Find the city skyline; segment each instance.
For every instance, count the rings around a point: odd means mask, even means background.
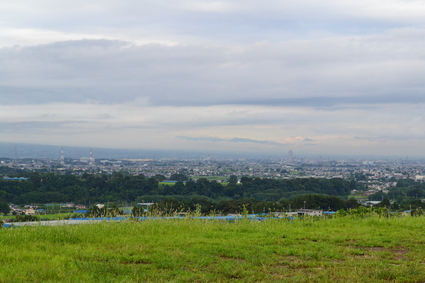
[[[425,3],[418,1],[359,1],[342,3],[338,1],[265,1],[260,4],[254,1],[130,1],[123,3],[96,0],[89,3],[81,1],[5,1],[0,4],[0,91],[0,142],[37,144],[70,147],[240,152],[286,155],[290,149],[298,155],[331,155],[424,156],[425,123],[423,118],[425,59]]]

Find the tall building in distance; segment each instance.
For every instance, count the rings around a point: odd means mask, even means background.
[[[64,151],[62,146],[61,155],[61,164],[62,166],[65,165],[64,158]]]
[[[90,149],[90,155],[89,162],[89,166],[93,166],[94,165],[94,161],[92,153],[92,149]]]
[[[288,161],[291,162],[293,161],[293,151],[291,150],[289,150],[288,155]]]

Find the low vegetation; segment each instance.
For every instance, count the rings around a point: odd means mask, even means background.
[[[424,217],[401,216],[393,217],[384,214],[361,212],[355,214],[337,214],[334,218],[270,219],[260,222],[255,222],[244,219],[234,222],[203,220],[194,218],[150,220],[140,222],[134,219],[120,222],[104,222],[83,225],[0,228],[0,282],[422,282],[425,277],[425,244]]]

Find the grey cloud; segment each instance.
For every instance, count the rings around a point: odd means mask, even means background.
[[[129,34],[136,33],[140,39],[151,29],[153,34],[165,34],[169,36],[176,34],[216,41],[224,40],[238,42],[243,41],[280,40],[289,36],[294,37],[307,36],[313,31],[325,31],[342,34],[374,33],[387,29],[396,27],[417,25],[423,22],[422,13],[399,15],[397,5],[384,5],[379,1],[322,1],[318,2],[310,1],[250,1],[246,0],[232,1],[177,1],[173,2],[156,0],[146,1],[127,1],[123,3],[115,1],[96,1],[84,2],[68,1],[52,2],[43,5],[38,1],[22,1],[18,4],[12,1],[4,0],[7,4],[3,4],[0,10],[0,18],[10,25],[48,30],[74,32],[88,31],[106,33],[113,31],[117,33]],[[409,1],[395,1],[406,11]],[[390,15],[384,16],[388,10]],[[213,6],[223,6],[223,8]]]
[[[5,132],[14,132],[19,133],[26,132],[30,132],[47,131],[49,132],[60,129],[61,133],[63,129],[62,127],[67,126],[72,124],[76,124],[87,123],[84,121],[24,121],[20,122],[0,122],[0,130]]]
[[[397,134],[399,135],[387,135],[369,136],[365,136],[361,137],[357,136],[353,137],[354,140],[364,140],[373,142],[377,142],[396,141],[400,141],[419,140],[424,140],[425,138],[425,134],[419,135],[403,135]]]
[[[0,98],[0,103],[7,104],[67,102],[122,103],[143,99],[151,105],[187,106],[192,105],[203,106],[225,104],[306,106],[311,107],[334,107],[359,104],[368,105],[388,103],[425,103],[423,76],[425,72],[425,41],[418,41],[415,34],[411,40],[416,40],[416,45],[406,50],[406,44],[396,42],[396,37],[373,42],[372,47],[367,48],[368,39],[360,42],[361,47],[352,46],[343,38],[340,42],[312,41],[300,45],[296,42],[267,43],[244,46],[239,52],[231,47],[217,47],[201,45],[185,45],[167,46],[156,44],[137,46],[125,41],[93,40],[69,41],[37,46],[0,48],[0,89],[3,94]],[[391,50],[387,44],[394,44]]]
[[[193,137],[181,136],[177,136],[177,138],[192,141],[202,141],[219,142],[223,142],[244,143],[252,143],[268,145],[281,146],[285,145],[284,143],[280,143],[271,141],[264,141],[251,139],[245,138],[237,138],[225,139],[217,137]]]
[[[339,137],[354,143],[353,136],[364,141],[355,144],[397,143],[408,140],[405,147],[413,151],[411,144],[417,141],[416,153],[425,137],[423,121],[414,119],[422,115],[425,98],[425,51],[424,4],[420,1],[393,1],[390,6],[383,0],[339,1],[335,0],[311,1],[240,0],[230,1],[186,0],[179,1],[151,0],[121,2],[109,0],[46,2],[38,0],[3,0],[0,5],[0,18],[5,25],[0,25],[0,46],[11,46],[0,48],[0,105],[5,112],[0,111],[0,128],[11,140],[16,138],[15,133],[28,133],[29,138],[39,131],[44,138],[49,130],[52,136],[70,132],[89,133],[100,142],[113,142],[100,137],[108,129],[127,134],[149,131],[155,146],[165,142],[161,136],[164,132],[181,133],[195,137],[201,128],[213,127],[218,136],[232,136],[236,129],[249,132],[252,139],[234,138],[230,139],[181,137],[167,145],[192,147],[191,138],[208,140],[218,147],[251,147],[255,144],[266,144],[278,147],[284,144],[267,141],[292,137],[312,137],[297,140],[296,145],[305,149],[318,143],[315,149]],[[57,105],[90,105],[68,113],[57,111]],[[140,146],[141,140],[127,138],[127,145]],[[146,44],[146,42],[160,42],[169,44]],[[341,148],[347,145],[332,144]]]
[[[374,140],[370,137],[364,137],[358,136],[354,136],[353,139],[358,140]]]
[[[96,118],[103,119],[111,119],[115,118],[113,115],[109,114],[100,114],[96,115]]]

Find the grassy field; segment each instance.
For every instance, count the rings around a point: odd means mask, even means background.
[[[219,181],[221,180],[226,181],[230,178],[229,177],[221,176],[197,176],[192,178],[194,179],[192,180],[198,180],[196,179],[204,178],[208,180],[209,181]]]
[[[361,199],[366,199],[369,197],[366,195],[352,195],[348,196],[356,199],[358,200]]]
[[[340,218],[316,220],[312,219],[291,221],[274,219],[258,222],[243,220],[232,223],[194,219],[111,222],[51,227],[25,227],[0,229],[0,282],[336,282],[424,282],[425,276],[425,217],[381,218],[375,216],[368,218]]]

